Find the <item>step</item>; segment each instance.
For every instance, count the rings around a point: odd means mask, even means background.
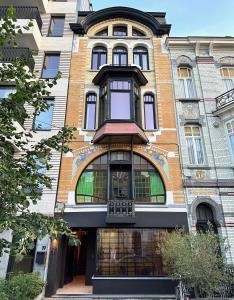
[[[147,300],[174,300],[176,299],[175,295],[72,295],[59,294],[55,295],[50,298],[44,298],[44,300],[138,300],[142,299]]]

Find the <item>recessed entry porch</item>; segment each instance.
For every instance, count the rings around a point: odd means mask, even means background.
[[[120,294],[131,295],[143,294],[150,295],[174,295],[177,281],[168,278],[163,266],[161,251],[161,244],[166,232],[166,229],[116,228],[93,228],[91,229],[75,229],[80,240],[81,244],[77,246],[69,246],[66,238],[62,238],[58,246],[57,253],[57,257],[51,257],[55,260],[50,262],[48,280],[47,296],[55,295],[82,295],[87,296],[92,294],[97,295],[116,295]],[[54,281],[53,276],[50,271],[54,272]],[[54,262],[54,267],[50,264]],[[57,279],[57,287],[55,282]]]

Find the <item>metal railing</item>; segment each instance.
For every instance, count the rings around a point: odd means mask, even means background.
[[[221,95],[216,98],[216,108],[219,109],[233,102],[234,102],[234,89],[231,89],[231,90]]]
[[[135,210],[134,201],[132,200],[109,200],[107,204],[108,208],[108,216],[125,217],[131,217],[135,216]]]
[[[41,30],[42,26],[42,20],[40,14],[40,13],[37,7],[23,7],[25,6],[17,7],[18,6],[14,7],[16,9],[16,13],[15,15],[16,19],[35,19],[37,23],[40,30]],[[6,16],[9,6],[0,6],[0,18]]]
[[[18,58],[22,59],[27,66],[28,66],[31,71],[33,71],[35,63],[31,52],[28,48],[15,48],[5,47],[1,47],[0,50],[0,62],[5,63],[10,63],[14,61]]]

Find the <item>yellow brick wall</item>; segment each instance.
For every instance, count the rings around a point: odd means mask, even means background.
[[[168,54],[162,52],[161,47],[161,39],[154,37],[151,31],[147,28],[138,23],[126,20],[114,19],[116,20],[106,21],[92,27],[89,31],[87,35],[79,40],[79,51],[72,55],[67,109],[66,124],[78,127],[78,130],[75,134],[75,139],[69,146],[73,149],[73,157],[64,155],[62,159],[58,193],[58,202],[67,202],[68,194],[69,191],[75,191],[77,181],[82,171],[94,158],[107,150],[106,146],[100,147],[88,156],[88,157],[79,167],[75,175],[72,172],[72,166],[74,158],[83,148],[88,149],[90,143],[86,141],[88,136],[92,137],[94,132],[81,131],[83,127],[85,108],[85,91],[99,88],[93,85],[92,80],[98,72],[90,71],[91,65],[92,45],[96,44],[100,44],[104,41],[109,45],[108,52],[108,63],[112,63],[112,51],[111,47],[117,43],[119,44],[124,43],[129,45],[129,62],[132,61],[133,44],[146,42],[149,46],[149,56],[150,70],[143,73],[148,80],[148,84],[142,88],[142,91],[153,90],[156,94],[156,107],[158,124],[161,134],[157,134],[154,132],[146,132],[147,136],[151,139],[151,147],[158,149],[166,156],[169,172],[167,175],[161,165],[145,151],[144,147],[134,146],[134,151],[140,153],[152,162],[157,167],[163,178],[167,190],[173,192],[174,203],[184,203],[184,198],[177,141],[175,117],[173,98],[173,91],[169,58]],[[102,37],[93,37],[94,34],[106,26],[110,26],[109,31],[111,31],[112,25],[120,23],[127,24],[130,29],[133,26],[144,31],[148,36],[143,39],[125,37],[121,39],[106,38],[102,40]],[[167,157],[172,151],[176,157]],[[119,149],[126,149],[127,146],[123,146],[119,145]],[[143,110],[143,94],[142,92],[141,104]],[[110,144],[110,150],[115,149]]]

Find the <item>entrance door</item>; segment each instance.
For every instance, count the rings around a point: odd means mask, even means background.
[[[111,190],[110,197],[111,195],[111,200],[127,200],[131,199],[131,183],[130,176],[131,176],[129,168],[125,166],[115,166],[111,168]]]

